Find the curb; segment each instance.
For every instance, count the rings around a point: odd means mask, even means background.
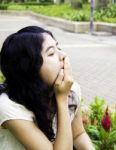
[[[29,16],[48,25],[54,26],[68,31],[78,33],[82,33],[89,32],[90,28],[89,30],[90,23],[88,22],[81,22],[71,21],[59,18],[51,17],[46,16],[34,13],[35,12],[27,11],[12,11],[4,10],[0,10],[0,15],[13,15],[18,16],[16,15],[23,16],[21,15]],[[97,32],[103,32],[107,33],[106,32],[111,34],[116,35],[116,24],[114,23],[107,23],[99,22],[95,22],[94,25],[94,31]]]

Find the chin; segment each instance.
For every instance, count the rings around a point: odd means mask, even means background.
[[[53,87],[58,77],[59,72],[54,78],[52,81],[51,86]]]

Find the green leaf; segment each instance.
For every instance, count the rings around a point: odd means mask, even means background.
[[[114,131],[110,131],[109,134],[107,141],[109,145],[110,144],[116,143],[116,130],[112,130]]]
[[[116,143],[114,146],[114,150],[116,150]]]
[[[98,131],[96,126],[88,125],[90,126],[86,127],[86,131],[92,140],[99,140],[100,139],[99,135],[99,131]]]
[[[95,150],[100,150],[101,145],[101,141],[96,140],[92,140],[92,142],[95,148]]]

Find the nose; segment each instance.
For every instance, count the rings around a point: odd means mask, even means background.
[[[60,60],[62,60],[60,61],[64,60],[65,56],[66,58],[66,53],[62,51],[59,51]]]

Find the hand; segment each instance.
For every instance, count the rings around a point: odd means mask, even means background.
[[[61,69],[56,80],[54,85],[54,89],[56,97],[68,96],[70,90],[73,83],[73,80],[71,72],[71,67],[69,62],[69,58],[67,57],[65,57],[64,62],[64,69]]]

